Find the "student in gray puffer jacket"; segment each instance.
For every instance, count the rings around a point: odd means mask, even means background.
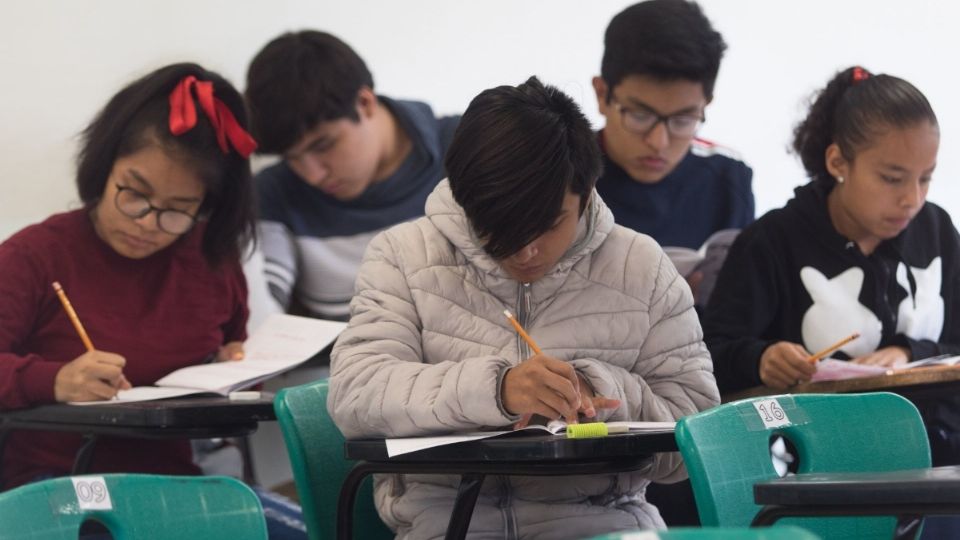
[[[427,198],[426,217],[394,227],[372,239],[360,268],[349,326],[334,348],[328,410],[346,437],[404,437],[508,426],[534,414],[550,418],[616,420],[670,421],[718,404],[719,396],[688,286],[651,238],[617,225],[593,188],[600,171],[600,154],[588,122],[571,98],[533,78],[517,87],[504,86],[481,92],[466,110],[445,160],[449,177]],[[657,454],[646,469],[622,474],[566,477],[491,477],[486,480],[469,528],[469,538],[582,538],[611,531],[664,527],[658,511],[643,498],[649,481],[675,482],[687,477],[678,453]],[[404,539],[442,538],[458,487],[457,477],[429,475],[377,476],[374,496],[382,519]],[[514,312],[544,352],[534,355],[505,319],[504,309]]]

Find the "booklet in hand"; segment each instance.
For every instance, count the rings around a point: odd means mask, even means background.
[[[723,229],[712,234],[698,250],[683,247],[669,246],[664,246],[663,250],[675,267],[680,275],[687,278],[698,272],[703,275],[702,280],[697,288],[695,301],[696,305],[705,305],[713,288],[728,251],[739,233],[740,229]]]
[[[346,323],[281,314],[273,314],[254,332],[244,344],[244,360],[226,361],[191,366],[174,371],[157,381],[154,386],[134,388],[120,391],[114,400],[74,403],[88,405],[152,400],[204,393],[227,395],[231,392],[252,386],[305,362],[335,340],[342,330],[346,327]]]

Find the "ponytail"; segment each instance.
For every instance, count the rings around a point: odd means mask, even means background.
[[[836,143],[845,159],[852,161],[859,150],[869,145],[872,139],[887,128],[906,128],[925,120],[937,126],[937,119],[928,101],[918,89],[905,80],[889,75],[872,75],[862,67],[854,66],[839,72],[814,97],[806,118],[794,128],[793,150],[797,153],[808,175],[813,179],[831,183],[835,182],[827,170],[825,152],[831,144]]]

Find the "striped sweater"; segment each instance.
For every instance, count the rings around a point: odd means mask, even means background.
[[[413,143],[413,149],[399,168],[391,177],[370,186],[359,198],[349,201],[340,201],[305,183],[282,161],[260,172],[256,179],[259,194],[261,246],[264,254],[264,269],[271,294],[286,310],[296,305],[315,317],[346,320],[353,291],[355,276],[368,242],[379,232],[395,224],[423,216],[425,199],[444,176],[443,158],[459,120],[459,116],[436,117],[428,105],[417,102],[393,100],[380,96],[381,102],[389,108]]]

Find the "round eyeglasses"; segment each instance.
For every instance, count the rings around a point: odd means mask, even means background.
[[[192,228],[197,220],[195,216],[181,210],[159,208],[152,205],[147,196],[131,188],[117,184],[117,191],[115,199],[115,206],[125,216],[135,219],[141,218],[152,212],[156,212],[157,227],[163,232],[174,235],[184,234]]]
[[[702,112],[700,116],[688,114],[663,115],[645,108],[632,109],[625,106],[614,99],[610,99],[619,111],[623,128],[630,133],[647,136],[659,123],[663,122],[670,136],[677,139],[692,138],[706,119]]]

